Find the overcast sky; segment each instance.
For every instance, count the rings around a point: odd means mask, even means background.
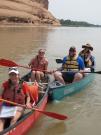
[[[101,26],[101,0],[49,0],[49,9],[53,14],[56,18],[63,19],[68,19],[76,21],[84,21],[95,24],[100,24]]]

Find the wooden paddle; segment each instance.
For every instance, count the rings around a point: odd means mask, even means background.
[[[29,108],[25,105],[20,104],[10,101],[0,98],[0,101],[8,103],[14,105],[26,108],[27,109],[29,109],[37,111],[44,114],[44,115],[48,115],[46,116],[50,117],[60,120],[66,120],[68,117],[64,115],[55,113],[53,112],[49,112],[41,110],[35,107],[31,108]]]

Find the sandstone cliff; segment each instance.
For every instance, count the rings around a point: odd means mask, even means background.
[[[0,24],[17,23],[29,23],[35,25],[41,24],[56,25],[60,25],[59,21],[48,11],[48,0],[0,0]]]

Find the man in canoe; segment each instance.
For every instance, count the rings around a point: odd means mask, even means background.
[[[85,66],[86,70],[87,68],[91,70],[89,71],[93,72],[95,69],[95,59],[93,55],[92,57],[91,51],[93,51],[93,47],[88,43],[86,45],[82,45],[83,50],[78,54],[82,57],[84,61]]]
[[[77,56],[76,48],[73,46],[71,47],[70,47],[68,56],[65,56],[63,59],[63,61],[61,71],[56,71],[54,74],[55,79],[59,81],[61,84],[62,82],[62,84],[75,82],[81,80],[83,78],[83,74],[79,72],[83,72],[84,68],[85,68],[83,60],[80,56]]]
[[[32,82],[36,80],[37,82],[41,82],[39,81],[43,78],[44,78],[46,72],[47,74],[48,62],[48,61],[46,57],[45,56],[45,50],[44,49],[40,49],[38,52],[38,55],[37,55],[32,59],[28,65],[31,67],[31,80]]]
[[[9,102],[13,102],[23,105],[27,104],[26,105],[27,107],[31,107],[30,104],[30,98],[28,90],[29,87],[28,87],[27,83],[20,81],[20,77],[18,69],[16,67],[13,67],[9,68],[9,79],[2,84],[1,101],[3,101],[5,102],[2,102],[0,109],[0,132],[4,129],[4,125],[8,117],[9,118],[11,119],[10,124],[11,125],[15,123],[16,123],[16,122],[22,115],[24,111],[24,108],[20,106],[16,106],[11,103],[11,104],[6,102],[3,100],[11,101]]]

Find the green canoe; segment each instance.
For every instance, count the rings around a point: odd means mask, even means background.
[[[81,80],[80,81],[65,85],[60,84],[58,81],[54,81],[50,84],[49,97],[50,100],[60,100],[66,96],[72,95],[73,94],[77,92],[82,90],[91,83],[94,79],[94,75],[95,74],[91,73],[87,75]]]

